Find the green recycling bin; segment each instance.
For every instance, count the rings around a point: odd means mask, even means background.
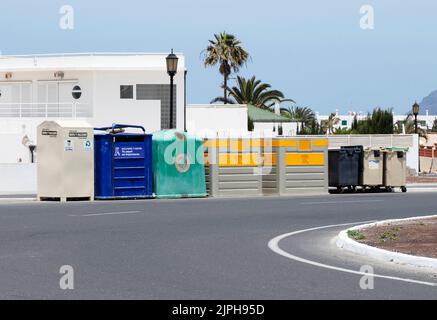
[[[157,198],[206,197],[205,169],[204,163],[203,140],[190,135],[185,132],[181,132],[174,130],[163,130],[153,134],[152,142],[153,150],[153,164],[154,192]]]

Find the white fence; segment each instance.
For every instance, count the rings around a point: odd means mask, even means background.
[[[0,103],[0,118],[72,118],[83,118],[92,117],[92,110],[88,104],[74,102],[58,103],[23,103]]]
[[[328,135],[329,143],[329,148],[339,148],[340,146],[361,145],[364,147],[379,148],[399,147],[404,148],[413,148],[415,140],[417,143],[417,135],[386,135],[381,134],[381,135]]]

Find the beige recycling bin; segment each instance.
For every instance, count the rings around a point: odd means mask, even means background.
[[[395,187],[400,187],[403,193],[407,191],[406,186],[406,149],[389,148],[384,150],[384,186],[390,191]]]
[[[37,191],[39,200],[57,200],[64,201],[76,199],[94,200],[94,150],[93,129],[86,121],[66,120],[58,120],[56,121],[45,121],[38,126],[37,133]]]
[[[384,175],[383,164],[384,160],[383,156],[383,152],[380,150],[375,150],[367,149],[364,150],[363,163],[363,185],[367,187],[375,187],[382,186],[384,181],[383,180]]]

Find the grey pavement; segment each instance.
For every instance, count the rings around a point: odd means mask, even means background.
[[[435,193],[416,193],[347,194],[305,197],[280,197],[225,199],[197,199],[55,203],[24,202],[18,201],[0,202],[0,298],[7,299],[292,299],[437,299],[437,287],[382,278],[374,278],[375,289],[363,291],[359,285],[361,276],[289,259],[274,252],[268,247],[269,240],[281,234],[314,227],[373,220],[437,214],[437,197]],[[422,281],[437,282],[434,273],[369,260],[337,249],[333,241],[337,232],[346,227],[333,227],[317,231],[309,231],[280,241],[280,248],[300,258],[327,265],[358,271],[361,265],[369,264],[380,274]],[[74,290],[61,290],[59,268],[64,265],[71,265],[74,269]]]

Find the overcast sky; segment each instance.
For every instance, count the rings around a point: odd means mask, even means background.
[[[173,48],[186,54],[188,69],[188,103],[207,103],[223,91],[219,87],[222,81],[217,68],[205,69],[199,56],[213,34],[222,31],[235,34],[252,56],[252,60],[240,73],[246,76],[254,75],[282,91],[300,105],[310,107],[322,113],[328,113],[338,108],[343,114],[349,110],[366,111],[376,106],[393,107],[396,113],[405,113],[415,100],[419,100],[437,88],[437,0],[330,0],[307,1],[275,0],[264,1],[250,0],[225,0],[217,1],[195,0],[130,0],[116,1],[84,0],[1,0],[0,49],[4,54],[49,53],[54,52],[135,51],[166,52]],[[59,27],[60,9],[65,3],[74,7],[74,30],[64,30]],[[372,5],[374,10],[374,29],[363,30],[360,26],[360,8],[364,5]]]

